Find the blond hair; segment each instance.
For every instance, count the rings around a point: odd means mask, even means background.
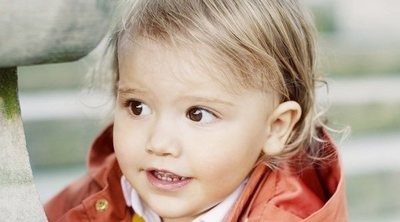
[[[289,101],[295,101],[299,103],[302,109],[302,115],[289,138],[283,154],[275,157],[267,157],[272,165],[283,159],[287,160],[300,152],[315,158],[320,158],[320,151],[317,144],[320,140],[316,130],[319,120],[315,107],[315,87],[317,79],[316,70],[316,55],[314,29],[313,23],[309,15],[297,0],[160,0],[125,0],[121,6],[122,11],[113,31],[110,43],[110,48],[113,55],[115,76],[118,82],[117,48],[118,40],[125,35],[129,35],[134,39],[140,37],[150,38],[160,42],[182,46],[188,48],[199,46],[214,64],[221,64],[230,69],[224,76],[233,82],[239,83],[242,87],[253,87],[266,91],[274,90],[280,97],[280,102]]]

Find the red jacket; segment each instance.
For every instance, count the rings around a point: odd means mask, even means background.
[[[299,174],[292,174],[284,170],[272,171],[263,164],[257,165],[251,174],[247,184],[238,200],[228,216],[227,221],[273,221],[296,222],[300,221],[309,222],[319,221],[330,222],[336,222],[347,221],[344,178],[342,174],[338,160],[332,160],[331,165],[324,167],[315,167],[303,171]],[[121,187],[120,180],[122,174],[114,154],[112,136],[112,126],[110,126],[96,139],[90,151],[88,163],[89,171],[87,175],[74,182],[45,204],[45,210],[49,221],[65,222],[70,221],[105,221],[109,222],[116,221],[132,221],[133,211],[126,206]],[[325,133],[324,137],[329,141],[324,146],[324,150],[336,151],[331,139]]]

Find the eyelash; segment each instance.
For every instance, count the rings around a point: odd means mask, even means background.
[[[135,114],[133,110],[132,109],[132,104],[135,103],[139,103],[142,105],[140,106],[146,105],[147,107],[147,104],[139,100],[135,99],[129,99],[123,102],[123,107],[127,109],[128,109],[129,114],[134,117],[136,117],[136,118],[140,116],[140,114]],[[142,109],[143,109],[143,107],[141,107]],[[141,111],[142,112],[143,110],[141,110]]]
[[[190,120],[194,122],[197,122],[201,124],[206,124],[208,123],[203,123],[201,122],[203,118],[203,114],[201,113],[200,113],[201,115],[199,120],[194,120],[194,118],[192,117],[190,112],[194,110],[197,112],[199,111],[201,112],[203,111],[209,114],[214,118],[216,119],[220,119],[220,117],[212,111],[209,110],[209,109],[199,106],[193,106],[188,109],[187,109],[186,113],[186,117]],[[200,114],[196,114],[194,115],[198,115]]]

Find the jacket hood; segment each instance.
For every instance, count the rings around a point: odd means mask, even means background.
[[[299,221],[310,222],[322,221],[326,222],[335,221],[347,221],[347,210],[345,194],[345,185],[339,157],[336,146],[330,136],[324,130],[320,130],[324,141],[319,148],[321,152],[326,152],[332,158],[324,164],[319,164],[315,163],[304,169],[295,169],[285,166],[277,170],[272,170],[262,163],[257,165],[251,175],[248,183],[239,199],[227,219],[227,221],[291,221],[295,222]]]

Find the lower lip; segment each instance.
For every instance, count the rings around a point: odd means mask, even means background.
[[[184,187],[190,183],[192,179],[191,178],[183,179],[185,180],[173,181],[167,181],[161,180],[154,176],[150,171],[146,171],[146,175],[149,182],[155,187],[161,190],[168,191],[176,191],[183,188]]]

